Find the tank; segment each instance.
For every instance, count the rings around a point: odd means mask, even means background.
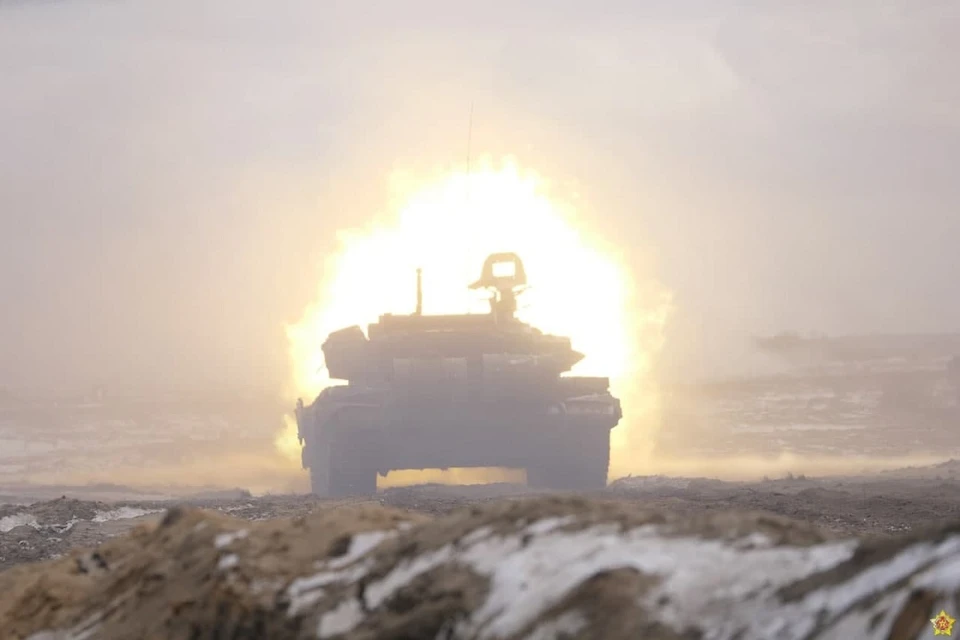
[[[526,469],[528,485],[535,488],[580,491],[604,488],[607,481],[611,431],[622,418],[621,402],[609,391],[609,378],[566,375],[585,355],[575,350],[569,338],[547,334],[516,318],[517,298],[528,285],[523,263],[515,253],[491,254],[483,264],[480,278],[468,287],[489,292],[490,312],[455,315],[424,315],[421,271],[416,272],[416,308],[410,315],[384,314],[364,332],[358,324],[331,333],[321,347],[330,378],[341,383],[325,388],[311,404],[297,403],[296,416],[304,468],[310,471],[312,492],[323,497],[375,494],[378,476],[394,470],[499,467]]]

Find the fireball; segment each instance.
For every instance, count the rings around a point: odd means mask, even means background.
[[[486,300],[466,286],[477,278],[486,255],[497,252],[515,252],[523,259],[530,285],[519,298],[518,317],[546,332],[571,337],[575,349],[587,355],[572,374],[610,376],[613,390],[623,401],[625,418],[613,432],[612,473],[627,473],[636,466],[650,441],[651,416],[658,402],[649,371],[662,341],[662,330],[669,311],[669,294],[635,278],[619,250],[593,233],[572,204],[550,195],[547,183],[534,172],[521,169],[515,161],[509,159],[498,164],[486,159],[470,171],[464,168],[422,177],[399,173],[391,178],[392,196],[385,215],[372,219],[366,226],[340,232],[338,249],[326,259],[317,297],[296,324],[287,327],[293,394],[308,403],[331,382],[324,366],[321,344],[330,332],[355,324],[366,326],[384,313],[411,313],[415,305],[415,272],[422,268],[423,313],[486,312]],[[278,450],[299,461],[294,425],[289,424],[277,441]],[[423,474],[396,473],[404,481],[425,481]],[[476,471],[461,470],[451,479],[476,478]],[[442,474],[432,474],[429,481],[444,481]]]

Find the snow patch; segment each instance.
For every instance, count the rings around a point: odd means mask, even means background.
[[[230,545],[235,541],[246,538],[250,532],[246,529],[242,529],[235,532],[223,533],[217,535],[214,542],[217,549],[222,549]]]
[[[218,507],[218,511],[228,513],[232,513],[246,509],[251,509],[256,507],[253,503],[244,503],[246,504],[228,506],[226,507]]]
[[[447,545],[432,552],[419,556],[412,560],[407,560],[382,579],[367,586],[364,592],[367,609],[374,609],[378,607],[398,590],[419,576],[439,566],[454,557],[454,550],[452,545]]]
[[[319,638],[327,638],[351,632],[364,619],[364,613],[358,600],[352,598],[341,603],[338,607],[322,616],[318,626],[317,633]]]
[[[454,556],[449,546],[424,555],[405,564],[366,590],[368,605],[374,609],[410,581],[448,560],[455,560],[490,580],[490,592],[482,606],[454,628],[456,637],[497,638],[512,637],[529,627],[592,576],[608,571],[627,568],[661,579],[639,602],[650,617],[680,633],[708,633],[713,640],[777,638],[796,640],[809,637],[819,622],[827,628],[825,637],[886,638],[897,613],[913,588],[932,587],[949,591],[960,587],[960,536],[954,536],[938,544],[920,543],[904,549],[894,557],[859,573],[844,582],[816,589],[797,602],[780,602],[777,591],[805,577],[824,572],[850,559],[859,543],[855,541],[831,542],[808,547],[772,546],[770,540],[755,534],[731,541],[672,536],[657,526],[648,525],[620,534],[614,526],[602,525],[575,532],[559,532],[555,522],[542,521],[526,529],[546,532],[522,545],[525,532],[480,539]],[[560,618],[539,626],[531,637],[555,637],[560,630],[550,625],[561,624]],[[910,584],[877,598],[912,575]],[[863,612],[851,613],[864,602]],[[564,620],[574,628],[574,617]]]
[[[0,533],[6,533],[19,526],[28,526],[40,530],[40,526],[35,516],[28,513],[19,513],[1,518],[0,519]]]
[[[855,549],[852,543],[830,544],[807,548],[738,549],[728,541],[668,537],[656,526],[645,526],[621,535],[603,526],[570,533],[557,533],[535,539],[523,548],[517,536],[490,540],[467,551],[462,560],[477,572],[491,579],[491,591],[486,603],[458,629],[466,635],[482,632],[495,638],[516,634],[592,576],[605,571],[627,568],[662,577],[662,583],[647,596],[647,609],[682,633],[692,621],[703,621],[703,627],[719,631],[727,624],[732,629],[740,628],[769,603],[768,596],[780,587],[812,573],[830,568],[849,558]],[[743,619],[727,619],[731,599],[743,602],[736,610]],[[538,584],[538,589],[528,589],[530,582]],[[664,595],[668,599],[666,605],[660,604]],[[728,637],[718,632],[717,638]]]
[[[397,591],[419,576],[432,570],[454,557],[454,546],[449,544],[436,550],[405,562],[379,581],[369,584],[364,591],[364,597],[368,609],[375,609]],[[541,519],[529,525],[519,532],[510,537],[510,548],[520,548],[522,538],[528,535],[545,534],[572,521],[571,517]],[[460,546],[466,548],[465,554],[489,542],[487,538],[490,532],[489,527],[483,527],[462,538]],[[495,538],[495,540],[504,540],[504,538]]]
[[[324,587],[333,584],[359,580],[366,574],[367,568],[363,566],[356,566],[347,570],[339,571],[325,571],[306,578],[299,578],[293,581],[287,589],[286,596],[290,603],[287,615],[294,617],[311,607],[324,597],[325,593]]]
[[[103,612],[97,612],[69,630],[65,631],[54,631],[46,630],[35,633],[28,637],[27,640],[92,640],[99,636],[102,620],[104,616]]]
[[[5,533],[19,526],[28,526],[38,531],[45,530],[49,530],[59,534],[67,533],[79,520],[75,517],[63,524],[54,524],[44,525],[39,523],[34,515],[27,513],[21,513],[5,517],[0,520],[0,532]]]
[[[353,536],[347,553],[330,561],[327,566],[332,569],[338,569],[347,566],[377,547],[380,543],[386,539],[391,538],[398,534],[394,531],[373,531],[359,533]]]
[[[218,569],[221,571],[227,571],[236,567],[239,563],[239,557],[235,554],[229,554],[224,556],[219,560],[218,565]]]
[[[531,535],[542,535],[553,531],[574,521],[575,517],[570,516],[559,518],[546,518],[533,523],[525,528],[524,533]]]
[[[764,539],[754,536],[732,541],[671,537],[656,526],[644,526],[622,534],[613,522],[579,531],[565,532],[556,530],[565,522],[561,519],[545,519],[509,535],[475,539],[458,554],[450,544],[405,562],[379,581],[367,585],[364,595],[368,609],[376,609],[412,580],[453,559],[490,580],[490,592],[485,602],[469,619],[456,624],[457,637],[498,638],[514,636],[531,625],[585,581],[600,572],[628,568],[661,578],[661,584],[645,597],[644,603],[651,615],[683,633],[691,623],[713,631],[717,639],[733,637],[738,631],[767,629],[783,611],[774,594],[780,587],[817,572],[827,570],[852,557],[856,542],[829,543],[811,547],[769,547]],[[524,546],[523,539],[532,533],[534,537]],[[547,634],[552,630],[546,626],[541,633]]]
[[[471,531],[461,538],[460,545],[465,546],[470,546],[489,536],[493,531],[492,527],[488,526],[483,526]]]
[[[297,596],[291,603],[287,613],[288,617],[295,617],[311,608],[325,596],[325,592],[322,588],[313,591],[307,592]]]
[[[757,533],[755,532],[744,537],[737,539],[732,542],[732,546],[737,549],[742,550],[765,548],[769,548],[774,546],[773,541],[767,536],[761,533]]]
[[[960,591],[960,554],[958,556],[937,564],[928,570],[921,576],[914,581],[920,587],[932,589],[939,589],[945,592]]]
[[[544,622],[538,625],[525,640],[555,640],[559,638],[573,637],[588,626],[588,620],[579,612],[575,611],[568,611],[553,619]]]
[[[80,520],[74,517],[65,524],[56,524],[48,525],[49,528],[55,532],[61,534],[68,532]]]
[[[323,570],[313,576],[295,579],[288,588],[286,594],[290,602],[288,615],[295,616],[316,604],[325,594],[324,588],[332,584],[357,581],[367,574],[369,561],[361,564],[354,563],[366,556],[384,541],[397,535],[397,531],[373,531],[356,534],[352,536],[349,548],[345,555],[320,564]],[[325,629],[336,628],[336,625],[349,618],[348,613],[342,613],[343,618],[336,617],[327,622]],[[356,564],[352,568],[348,568],[350,564]],[[365,591],[370,594],[370,587]]]
[[[98,511],[91,520],[94,522],[100,523],[117,520],[138,518],[143,516],[162,512],[162,509],[146,509],[125,506],[113,510],[105,511]]]

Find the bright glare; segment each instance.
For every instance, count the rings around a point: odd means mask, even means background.
[[[663,325],[669,310],[669,297],[658,290],[647,297],[648,284],[637,284],[619,251],[590,233],[587,221],[578,218],[574,206],[549,196],[543,180],[509,160],[498,166],[486,160],[469,172],[458,170],[426,179],[403,174],[392,178],[393,196],[386,216],[341,234],[339,250],[327,259],[318,298],[298,323],[287,328],[295,394],[309,403],[329,381],[320,346],[330,332],[352,325],[366,326],[384,313],[411,313],[416,305],[416,268],[423,268],[423,313],[487,312],[486,298],[466,286],[478,278],[484,259],[493,252],[516,252],[524,262],[530,287],[519,297],[519,317],[544,331],[571,337],[574,348],[586,355],[573,374],[610,376],[614,392],[623,400],[625,419],[613,433],[612,476],[640,469],[651,440],[656,391],[647,374],[661,344]],[[278,449],[300,462],[294,427],[290,425],[277,441]]]

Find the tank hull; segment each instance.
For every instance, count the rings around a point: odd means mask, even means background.
[[[609,393],[609,378],[567,376],[586,356],[573,348],[570,337],[548,334],[516,318],[517,296],[527,288],[526,271],[515,253],[494,253],[485,260],[480,278],[469,287],[488,291],[490,311],[486,314],[423,315],[421,280],[417,270],[417,307],[412,315],[383,314],[364,331],[358,324],[331,332],[321,346],[329,379],[345,381],[341,386],[328,387],[306,408],[298,401],[297,418],[305,468],[309,469],[314,493],[330,496],[375,493],[378,476],[394,470],[464,467],[506,467],[526,469],[528,484],[542,488],[589,490],[605,487],[608,471],[610,431],[621,419],[620,402]]]
[[[564,398],[525,398],[507,397],[466,400],[420,400],[386,389],[345,386],[326,389],[313,404],[298,411],[298,425],[304,442],[303,466],[310,470],[314,494],[335,496],[372,493],[376,488],[376,477],[394,470],[463,467],[505,467],[526,469],[529,484],[545,488],[588,490],[601,488],[606,485],[609,456],[609,434],[621,418],[620,402],[607,392]]]

